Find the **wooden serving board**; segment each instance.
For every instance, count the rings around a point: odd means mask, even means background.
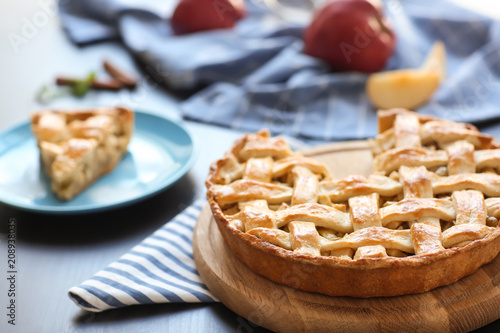
[[[460,280],[456,283],[421,294],[395,297],[365,299],[346,297],[332,297],[320,294],[304,292],[275,283],[254,273],[236,258],[225,244],[208,206],[202,210],[194,231],[193,242],[194,258],[201,278],[216,297],[234,312],[258,325],[277,332],[399,332],[408,331],[431,332],[466,332],[479,328],[500,318],[500,256],[471,275]],[[366,140],[326,145],[308,150],[305,154],[327,164],[335,177],[343,177],[349,174],[370,174],[371,157]]]

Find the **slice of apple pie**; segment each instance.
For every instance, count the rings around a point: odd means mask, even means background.
[[[112,171],[117,165],[126,151],[133,131],[134,123],[134,112],[127,108],[118,107],[114,108],[101,108],[73,111],[47,110],[31,114],[31,128],[37,140],[42,168],[51,181],[52,190],[62,200],[70,200],[102,176]]]

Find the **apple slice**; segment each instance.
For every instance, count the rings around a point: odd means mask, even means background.
[[[399,108],[413,109],[424,103],[438,87],[440,82],[440,72],[431,70],[407,69],[405,70],[397,70],[378,73],[370,75],[366,88],[367,93],[373,104],[377,107],[382,109]]]
[[[440,81],[443,81],[446,76],[446,50],[444,44],[440,41],[436,41],[433,45],[426,58],[420,68],[422,70],[431,70],[438,71],[440,75]]]
[[[401,108],[414,109],[426,102],[437,89],[446,76],[446,51],[443,43],[438,41],[434,44],[420,68],[416,69],[406,69],[389,71],[371,74],[367,80],[366,89],[367,95],[375,106],[382,109]]]

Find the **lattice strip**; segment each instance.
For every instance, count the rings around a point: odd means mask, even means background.
[[[374,160],[373,166],[374,172],[383,172],[384,174],[388,174],[393,171],[397,170],[402,166],[424,166],[428,168],[443,166],[447,165],[448,161],[448,157],[446,152],[441,150],[429,150],[421,148],[397,148],[389,150],[376,156]]]
[[[485,225],[477,224],[470,224],[461,224],[448,229],[443,232],[443,246],[446,248],[455,247],[459,247],[464,246],[472,241],[485,237],[487,233],[488,233],[494,229]]]
[[[483,170],[489,168],[496,170],[498,173],[500,170],[500,149],[488,150],[480,150],[474,152],[474,157],[476,164],[476,170]]]
[[[411,199],[405,199],[380,209],[380,213],[382,220],[382,225],[386,225],[395,221],[412,221],[426,216],[430,216],[447,221],[454,221],[456,213],[455,209],[451,201],[445,199],[425,198],[415,198]]]
[[[476,166],[474,158],[474,146],[466,141],[458,141],[448,146],[446,150],[448,154],[449,159],[448,166],[448,173],[451,175],[466,173],[475,173],[476,169]]]
[[[239,219],[244,227],[245,232],[259,227],[272,229],[276,228],[273,218],[274,212],[269,209],[268,205],[266,200],[257,200],[253,201],[247,202],[240,204],[240,212],[235,215],[234,219]]]
[[[397,116],[395,122],[394,126],[395,130],[395,147],[421,147],[421,142],[419,130],[420,126],[419,120],[417,116],[409,113],[405,113]]]
[[[433,198],[432,184],[429,175],[429,173],[425,167],[415,167],[413,168],[402,166],[399,170],[400,179],[403,185],[404,199],[419,198]],[[424,217],[414,221],[409,221],[410,228],[413,223],[425,223],[440,227],[440,220],[434,217]]]
[[[241,178],[243,173],[244,168],[242,164],[239,163],[234,155],[230,154],[222,159],[216,162],[216,171],[213,176],[214,183],[226,185],[229,184],[235,180]]]
[[[329,251],[342,249],[346,248],[357,249],[364,246],[380,245],[387,249],[397,249],[409,253],[414,253],[414,249],[411,240],[410,230],[393,230],[382,227],[373,227],[369,228],[364,228],[350,234],[339,240],[330,242],[322,246],[321,251]]]
[[[435,253],[444,250],[444,248],[442,245],[442,236],[441,227],[432,224],[420,223],[415,223],[411,226],[410,233],[411,231],[412,242],[415,250],[415,254],[422,254]]]
[[[403,187],[404,199],[419,198],[433,198],[432,183],[427,170],[424,166],[411,168],[410,167],[402,166],[399,170],[400,177]]]
[[[278,229],[255,228],[247,232],[249,234],[257,237],[265,241],[280,247],[288,250],[292,250],[290,242],[290,236],[288,232]]]
[[[401,193],[402,188],[400,183],[388,177],[377,175],[372,175],[367,178],[360,176],[349,176],[345,178],[337,180],[326,180],[320,182],[320,194],[328,196],[332,202],[343,202],[352,197],[374,193],[378,193],[382,196],[390,197]]]
[[[288,224],[290,232],[290,243],[292,248],[295,253],[314,256],[318,256],[321,254],[320,251],[321,246],[320,242],[320,237],[317,231],[314,223],[308,222],[292,222]]]
[[[309,203],[307,204],[303,204],[292,206],[284,210],[276,211],[276,225],[280,228],[293,221],[313,222],[316,226],[323,227],[337,231],[346,233],[354,231],[350,219],[349,214],[338,210],[332,207],[325,206],[317,203]]]
[[[366,246],[358,248],[355,254],[353,259],[358,259],[377,258],[386,257],[388,256],[386,250],[383,246],[379,245],[375,245],[371,246]]]
[[[391,128],[380,134],[372,141],[372,150],[374,155],[377,155],[394,147],[395,147],[395,141],[394,128]]]
[[[444,249],[441,244],[442,236],[440,222],[438,218],[425,216],[420,218],[415,221],[409,221],[411,235],[416,254],[429,253],[433,253],[438,252]],[[432,184],[429,173],[425,167],[416,167],[412,168],[403,166],[399,169],[399,173],[403,186],[404,198],[408,200],[414,198],[433,198]]]
[[[292,188],[284,185],[268,183],[245,179],[241,179],[235,181],[229,185],[214,185],[213,190],[217,201],[222,207],[242,201],[246,201],[262,199],[266,200],[270,204],[280,204],[284,202],[290,201],[292,194]]]
[[[343,248],[339,249],[331,250],[324,253],[329,253],[330,256],[333,256],[340,257],[348,259],[352,259],[354,255],[354,250],[350,248]]]
[[[281,159],[293,155],[293,153],[284,139],[280,137],[275,137],[271,138],[268,130],[262,130],[253,134],[248,134],[241,139],[236,141],[232,148],[231,153],[241,161],[246,161],[250,158],[272,157],[274,159]]]
[[[456,219],[455,223],[456,225],[468,223],[470,224],[474,223],[486,225],[487,210],[483,194],[480,192],[472,190],[467,191],[457,191],[453,192],[452,197],[456,212]]]
[[[423,144],[430,142],[438,144],[438,147],[444,147],[455,141],[465,140],[473,145],[477,149],[486,149],[496,144],[495,140],[491,136],[480,133],[473,125],[462,123],[458,123],[442,120],[434,120],[425,123],[420,128],[422,143]]]
[[[350,215],[352,222],[354,231],[367,228],[380,227],[382,226],[379,211],[379,195],[376,193],[368,195],[354,197],[349,199]],[[369,245],[367,246],[362,246],[357,249],[353,259],[380,257],[387,256],[386,250],[380,245]]]
[[[274,165],[273,159],[269,157],[263,158],[251,158],[247,161],[245,166],[243,178],[246,179],[256,180],[257,181],[270,183],[272,179],[273,163]]]
[[[360,196],[354,197],[349,199],[349,203],[352,223],[354,231],[365,228],[372,227],[380,227],[382,226],[380,217],[378,203],[379,205],[379,195],[376,193],[364,196]]]
[[[293,194],[291,204],[294,205],[306,203],[314,203],[318,201],[319,180],[317,175],[316,175],[307,168],[302,166],[297,166],[292,169],[292,176],[294,180]]]
[[[489,217],[493,217],[497,219],[500,219],[500,198],[489,198],[485,200],[485,203],[487,207],[487,214]]]
[[[379,133],[384,133],[384,132],[393,128],[397,117],[401,115],[405,115],[409,113],[406,109],[391,109],[389,110],[380,110],[378,113],[378,127]],[[410,113],[418,118],[420,123],[422,124],[436,119],[434,117],[420,114],[416,113]]]
[[[275,162],[273,172],[273,178],[279,177],[289,173],[294,168],[300,166],[308,169],[315,174],[320,175],[324,178],[330,178],[330,173],[324,164],[318,162],[310,158],[301,156],[293,156],[288,158],[282,159]]]
[[[436,194],[452,193],[454,191],[473,189],[481,192],[487,196],[497,197],[500,196],[500,175],[489,173],[482,173],[480,174],[463,174],[453,175],[446,177],[440,177],[436,175],[433,175],[432,180],[433,192]]]

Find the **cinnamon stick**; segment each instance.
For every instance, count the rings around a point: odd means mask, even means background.
[[[97,90],[118,91],[125,87],[121,81],[112,78],[105,81],[103,80],[95,80],[90,83],[90,88]],[[74,79],[65,77],[56,77],[56,84],[62,86],[73,86],[79,81]]]
[[[93,81],[91,85],[92,89],[99,90],[118,91],[125,87],[121,82],[115,79],[112,78],[105,81],[103,80],[99,80]]]
[[[138,81],[134,76],[127,73],[120,69],[115,65],[113,64],[108,60],[104,60],[103,62],[103,66],[106,72],[112,76],[115,79],[119,81],[126,87],[130,89],[135,89],[137,85]]]

